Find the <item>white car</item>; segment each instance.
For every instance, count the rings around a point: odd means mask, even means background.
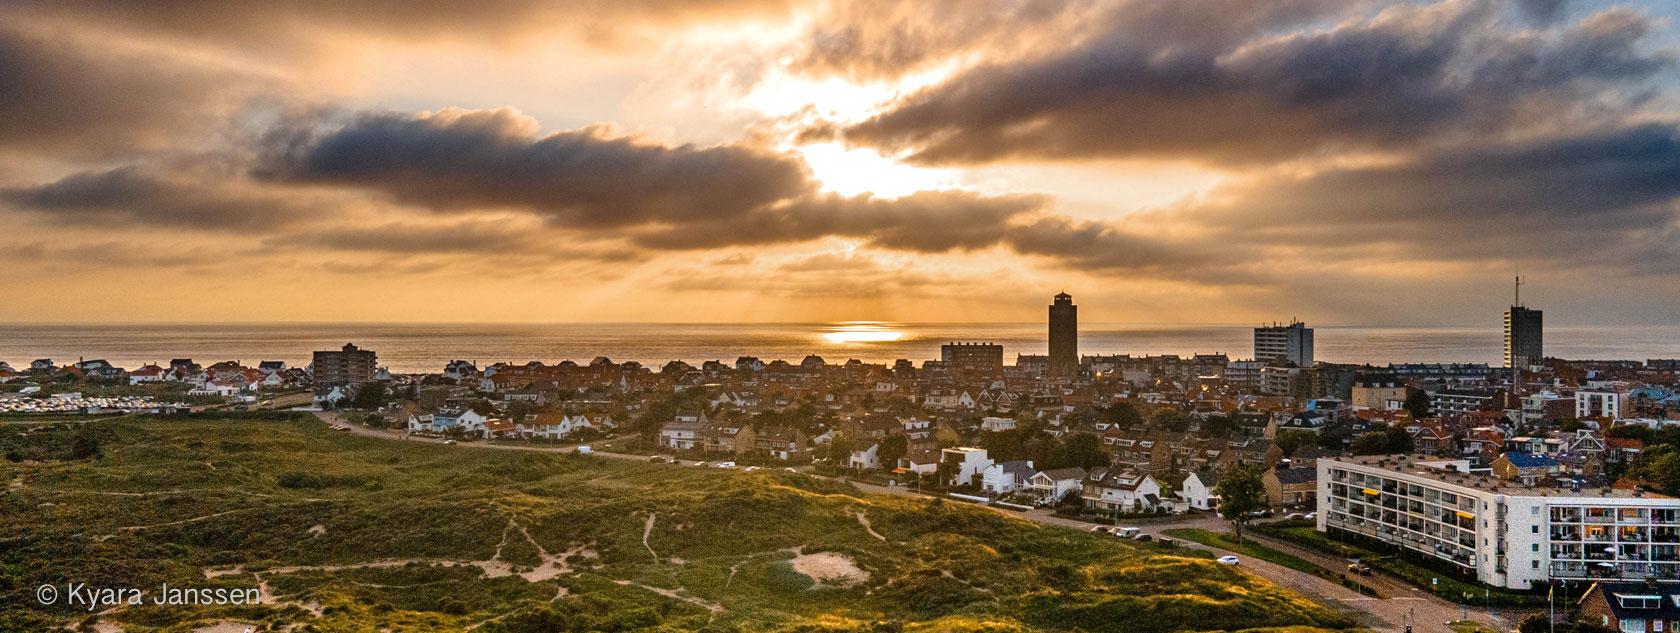
[[[724,469],[731,469],[736,467],[736,463],[732,461],[714,463],[714,467]]]
[[[1228,555],[1217,558],[1217,563],[1225,565],[1240,565],[1240,559],[1236,556]]]

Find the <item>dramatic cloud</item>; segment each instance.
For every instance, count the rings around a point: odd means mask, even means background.
[[[250,96],[260,82],[253,74],[191,63],[172,56],[126,50],[97,50],[81,39],[61,33],[24,31],[14,25],[0,26],[0,153],[36,153],[56,156],[105,157],[163,149],[187,141],[204,139],[209,131],[228,124],[227,118]]]
[[[742,147],[662,146],[592,128],[538,136],[538,123],[509,109],[483,111],[448,109],[416,115],[385,113],[359,115],[341,128],[288,130],[270,136],[273,144],[258,175],[276,180],[357,187],[377,191],[399,201],[440,210],[503,208],[535,212],[559,224],[586,226],[627,226],[658,222],[681,223],[730,217],[805,194],[812,188],[802,164],[793,158]]]
[[[0,190],[0,201],[14,208],[39,214],[64,224],[83,224],[94,221],[133,225],[180,227],[229,231],[274,228],[322,216],[329,208],[318,200],[285,192],[266,191],[233,177],[195,172],[151,171],[134,165],[109,170],[79,173],[44,185]]]
[[[1129,27],[1026,63],[982,65],[904,99],[880,115],[843,130],[847,141],[909,152],[912,160],[929,163],[974,163],[1016,158],[1164,157],[1223,163],[1275,160],[1336,150],[1407,148],[1456,135],[1483,135],[1534,125],[1559,125],[1586,106],[1617,99],[1630,82],[1650,77],[1671,61],[1665,54],[1643,51],[1640,41],[1651,28],[1650,20],[1617,8],[1570,26],[1535,34],[1500,31],[1501,12],[1490,2],[1451,1],[1426,6],[1393,6],[1370,19],[1343,21],[1330,28],[1277,35],[1256,28],[1248,39],[1205,38],[1181,47],[1134,35]]]
[[[487,41],[534,37],[556,31],[570,32],[599,43],[613,43],[621,33],[645,26],[669,26],[786,13],[790,0],[585,0],[566,2],[535,0],[491,0],[471,3],[448,0],[379,0],[363,1],[305,0],[293,2],[190,0],[159,2],[16,0],[8,3],[16,13],[192,40],[208,40],[231,44],[269,46],[297,39],[364,36],[438,40]]]

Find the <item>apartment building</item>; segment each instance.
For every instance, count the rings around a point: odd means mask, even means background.
[[[1360,456],[1318,460],[1318,531],[1349,533],[1401,546],[1449,562],[1483,583],[1515,589],[1528,589],[1555,579],[1680,580],[1680,499],[1623,489],[1580,489],[1552,482],[1527,487],[1480,473],[1469,473],[1467,460],[1433,460],[1399,456]]]

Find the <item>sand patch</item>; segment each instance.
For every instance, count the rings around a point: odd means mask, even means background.
[[[849,587],[868,581],[868,573],[860,568],[846,555],[834,552],[804,553],[803,548],[795,549],[795,557],[789,561],[794,571],[810,578],[820,586],[837,587]]]

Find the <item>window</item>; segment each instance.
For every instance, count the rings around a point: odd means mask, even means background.
[[[1537,525],[1531,525],[1531,534],[1538,534],[1539,532],[1539,526]]]
[[[1628,633],[1645,633],[1644,620],[1635,618],[1624,618],[1620,620],[1621,631]]]
[[[1540,544],[1536,543],[1535,544],[1531,544],[1531,552],[1539,552],[1539,545]]]
[[[1531,563],[1531,569],[1539,569],[1540,565],[1539,561],[1537,560],[1532,560]]]

